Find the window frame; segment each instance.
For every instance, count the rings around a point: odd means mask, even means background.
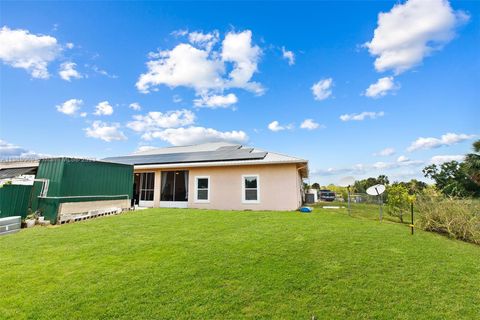
[[[258,174],[245,174],[243,175],[242,176],[242,203],[247,204],[258,204],[261,202],[260,199],[260,175]],[[256,187],[257,193],[257,199],[255,200],[247,200],[246,197],[246,191],[247,189],[252,190],[254,190],[254,188],[246,188],[245,185],[245,178],[255,177],[257,182],[257,189]]]
[[[195,176],[195,180],[194,178],[195,184],[195,189],[194,187],[195,192],[194,199],[195,203],[210,203],[211,182],[210,176]],[[208,188],[206,189],[199,189],[198,186],[198,180],[200,179],[207,179],[208,181]],[[198,199],[198,191],[201,190],[207,190],[207,199]]]

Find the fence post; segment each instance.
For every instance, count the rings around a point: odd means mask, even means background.
[[[351,215],[351,211],[350,200],[350,186],[347,187],[348,193],[348,214]]]
[[[414,233],[414,214],[413,201],[411,201],[411,225],[410,223],[411,231],[411,235],[415,234]]]

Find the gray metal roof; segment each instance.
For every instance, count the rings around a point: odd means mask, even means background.
[[[17,177],[22,175],[29,174],[35,174],[37,170],[37,167],[25,167],[21,168],[15,168],[1,169],[0,172],[0,179],[8,179]]]
[[[116,157],[109,157],[102,160],[105,161],[136,165],[145,164],[163,164],[186,163],[205,162],[224,161],[249,160],[264,159],[268,152],[252,152],[254,148],[240,148],[241,146],[226,147],[228,148],[223,147],[213,151],[190,152],[143,155],[136,155]]]

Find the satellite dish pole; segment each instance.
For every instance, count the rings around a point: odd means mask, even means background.
[[[380,210],[380,221],[383,221],[383,194],[379,193],[378,189],[376,187],[375,189],[379,198],[380,204],[379,202]]]
[[[355,182],[355,178],[350,176],[340,179],[339,186],[348,188],[347,189],[347,191],[348,197],[347,195],[348,201],[348,214],[351,215],[350,196],[350,188]]]
[[[378,198],[379,204],[380,218],[380,222],[382,222],[383,218],[383,195],[382,195],[385,191],[385,186],[380,184],[378,184],[370,187],[366,190],[367,194],[375,196],[379,197]]]

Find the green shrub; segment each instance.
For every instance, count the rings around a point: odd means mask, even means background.
[[[404,185],[400,184],[395,184],[388,187],[387,192],[388,192],[388,196],[386,204],[387,212],[389,215],[398,217],[403,224],[403,218],[404,214],[407,214],[409,209],[411,200],[409,195],[408,190]]]
[[[425,230],[445,234],[453,238],[475,243],[480,245],[480,201],[477,199],[460,199],[434,195],[430,194],[425,194],[418,198],[415,206],[418,213],[418,218],[416,222],[417,226]]]

